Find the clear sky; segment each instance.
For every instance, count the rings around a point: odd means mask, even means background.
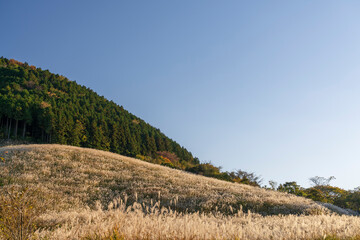
[[[305,187],[309,186],[309,178],[317,175],[324,177],[335,176],[334,185],[350,190],[360,185],[360,1],[267,1],[214,1],[208,0],[154,1],[12,1],[0,0],[0,55],[28,63],[66,76],[123,106],[128,110],[161,130],[168,136],[183,145],[202,161],[210,161],[228,171],[239,169],[255,172],[266,180],[274,180],[280,183],[287,181],[296,181]]]

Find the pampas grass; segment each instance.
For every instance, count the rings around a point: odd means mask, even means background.
[[[323,206],[311,200],[288,194],[246,185],[227,182],[192,174],[103,151],[59,145],[20,145],[0,148],[0,178],[3,188],[14,185],[37,189],[45,196],[52,199],[44,212],[36,218],[36,231],[33,236],[34,239],[156,239],[250,239],[360,239],[360,218],[346,215],[348,211],[327,205]]]

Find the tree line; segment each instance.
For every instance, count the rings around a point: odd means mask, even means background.
[[[264,188],[270,189],[295,195],[311,199],[315,201],[332,204],[345,209],[349,209],[354,211],[360,214],[360,187],[356,188],[353,190],[347,190],[337,187],[331,185],[330,182],[335,179],[334,175],[328,178],[316,176],[309,179],[312,186],[308,188],[305,188],[301,186],[294,181],[287,182],[279,184],[273,181],[269,181],[269,187],[264,185]]]

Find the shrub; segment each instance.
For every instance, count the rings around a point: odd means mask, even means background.
[[[29,239],[32,235],[36,229],[35,221],[40,214],[46,211],[46,202],[43,194],[41,194],[39,190],[29,187],[25,187],[13,185],[11,186],[7,186],[2,188],[0,194],[0,238],[2,237],[5,239],[17,239],[22,240]]]

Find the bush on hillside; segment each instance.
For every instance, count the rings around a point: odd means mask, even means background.
[[[29,239],[37,228],[36,223],[38,216],[46,211],[47,207],[46,201],[44,198],[44,194],[37,189],[29,187],[24,187],[16,185],[2,187],[0,191],[0,236],[4,239]]]

